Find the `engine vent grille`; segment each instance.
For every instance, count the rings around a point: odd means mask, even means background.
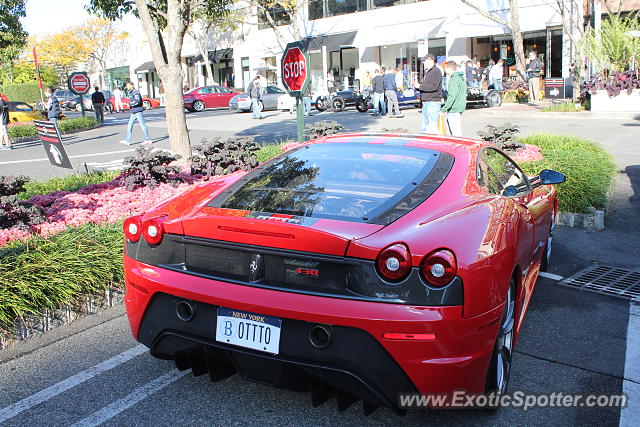
[[[559,282],[559,284],[589,292],[612,296],[623,299],[635,301],[640,301],[640,271],[594,264]]]

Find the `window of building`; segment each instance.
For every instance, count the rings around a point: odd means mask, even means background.
[[[413,3],[427,0],[309,0],[309,19],[312,20],[335,16],[385,7]]]

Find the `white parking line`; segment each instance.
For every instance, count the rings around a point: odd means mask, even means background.
[[[146,384],[139,387],[124,397],[106,406],[100,410],[85,418],[73,424],[71,427],[92,427],[97,426],[121,413],[141,401],[179,379],[188,374],[191,371],[181,371],[174,369]]]
[[[623,386],[623,391],[627,396],[627,407],[621,410],[619,425],[625,427],[637,426],[640,418],[640,305],[632,302],[630,306],[626,345],[625,364]]]
[[[132,359],[147,351],[147,348],[141,344],[115,356],[85,370],[53,385],[18,402],[0,410],[0,424],[24,411],[29,409],[58,395],[98,375]]]
[[[553,280],[558,281],[565,279],[563,278],[565,277],[554,274],[546,272],[540,271],[538,274],[539,276]]]
[[[69,156],[70,159],[79,158],[90,157],[104,155],[118,154],[132,152],[136,149],[128,149],[126,150],[122,150],[106,152],[101,152],[88,154]],[[4,162],[0,162],[0,165],[5,165],[25,163],[33,162],[46,161],[50,160],[47,158],[38,158],[34,159],[30,159],[11,161]]]

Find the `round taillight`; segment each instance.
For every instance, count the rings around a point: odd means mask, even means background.
[[[376,264],[379,274],[386,280],[396,282],[403,280],[409,275],[412,266],[411,261],[411,256],[407,247],[403,244],[395,244],[382,250],[377,257]]]
[[[146,242],[152,245],[157,245],[162,241],[164,233],[163,222],[161,218],[153,218],[145,220],[142,224],[142,234]]]
[[[132,242],[136,242],[140,239],[141,233],[141,218],[142,217],[138,216],[128,218],[124,221],[123,228],[124,233],[126,238]]]
[[[444,286],[451,282],[457,274],[457,265],[455,256],[451,251],[444,249],[436,251],[425,257],[421,267],[421,272],[423,279],[432,285],[439,286]]]

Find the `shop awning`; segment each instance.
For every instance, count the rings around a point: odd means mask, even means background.
[[[143,73],[152,72],[156,71],[153,61],[149,61],[144,63],[136,68],[135,68],[134,72],[137,73]]]
[[[303,44],[306,45],[307,50],[311,53],[319,52],[324,45],[328,52],[340,50],[342,48],[352,47],[357,33],[357,31],[351,31],[353,32],[348,32],[336,34],[324,35],[309,37],[303,40]]]
[[[233,50],[232,48],[227,48],[223,49],[219,49],[213,50],[208,52],[209,61],[216,63],[220,63],[222,59],[228,59],[232,56]],[[196,63],[203,62],[204,60],[202,55],[198,55],[193,58],[192,63]]]

